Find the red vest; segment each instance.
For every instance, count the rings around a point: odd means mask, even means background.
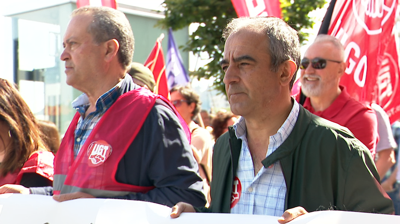
[[[23,174],[28,173],[36,173],[52,181],[53,181],[53,174],[54,172],[53,167],[53,163],[54,157],[53,153],[46,151],[38,151],[33,153],[24,164],[22,168],[18,171],[13,173],[9,173],[4,177],[0,177],[0,186],[7,184],[20,184]]]
[[[144,88],[140,88],[121,95],[113,105],[109,108],[96,125],[81,148],[79,153],[75,159],[73,154],[74,142],[74,132],[80,116],[78,112],[73,119],[63,139],[55,160],[55,177],[53,185],[53,193],[56,194],[70,193],[80,191],[91,194],[96,197],[122,195],[129,193],[139,192],[144,193],[154,188],[154,186],[136,186],[117,182],[115,178],[119,162],[136,136],[154,105],[157,98],[162,98],[171,108],[175,108],[167,101],[158,95],[156,95]]]

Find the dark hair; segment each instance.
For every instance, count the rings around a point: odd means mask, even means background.
[[[212,133],[214,137],[215,140],[219,137],[224,133],[224,129],[227,128],[227,124],[228,120],[235,116],[234,114],[228,111],[222,110],[220,111],[218,111],[212,121],[212,126],[213,130]]]
[[[178,92],[184,97],[188,104],[195,103],[196,106],[195,107],[192,113],[192,117],[190,118],[194,119],[195,116],[200,112],[201,108],[201,102],[198,94],[194,92],[194,90],[189,86],[174,86],[170,91],[170,93],[177,91]]]
[[[43,140],[44,142],[53,154],[56,154],[59,148],[60,144],[60,138],[57,126],[54,123],[50,121],[44,120],[38,120],[38,124],[39,128],[43,134]]]
[[[93,17],[92,23],[88,27],[88,31],[93,37],[94,42],[99,44],[112,39],[116,39],[118,41],[119,45],[118,53],[117,53],[119,61],[125,70],[129,67],[133,57],[134,47],[134,38],[132,30],[129,22],[125,15],[121,12],[117,10],[107,7],[96,7],[86,6],[77,9],[72,12],[72,16],[81,15],[87,14]]]
[[[21,168],[31,155],[33,152],[41,150],[47,150],[42,140],[40,132],[35,118],[28,106],[21,96],[17,89],[8,81],[4,79],[0,79],[0,120],[9,126],[9,135],[11,139],[10,146],[5,148],[5,152],[3,160],[0,165],[0,173],[3,177],[8,173],[12,173]],[[0,140],[4,143],[3,139]]]
[[[226,27],[223,32],[223,37],[226,41],[229,36],[239,31],[244,28],[250,29],[261,32],[266,34],[266,41],[268,41],[268,52],[271,58],[271,64],[272,66],[271,71],[276,72],[280,65],[284,62],[288,60],[292,60],[296,63],[297,67],[296,71],[290,83],[290,90],[293,86],[294,82],[296,78],[296,74],[300,64],[301,56],[299,40],[297,33],[294,29],[290,27],[287,23],[280,19],[275,17],[242,17],[231,20]]]

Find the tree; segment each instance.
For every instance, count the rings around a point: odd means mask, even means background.
[[[160,20],[159,25],[165,28],[170,27],[174,30],[178,30],[190,25],[192,23],[199,23],[198,29],[189,36],[189,40],[183,48],[186,51],[191,51],[195,54],[206,52],[211,60],[208,64],[195,71],[191,72],[190,76],[198,78],[204,78],[208,79],[211,77],[215,77],[214,87],[225,94],[225,89],[223,81],[224,75],[219,65],[223,57],[224,42],[222,39],[222,32],[227,23],[233,18],[237,18],[237,15],[230,0],[165,0],[163,4],[166,8],[165,13],[165,19]],[[293,28],[299,32],[300,43],[307,40],[308,34],[303,32],[304,29],[312,28],[314,23],[308,15],[311,10],[323,7],[326,2],[325,0],[280,0],[282,9],[283,19]]]

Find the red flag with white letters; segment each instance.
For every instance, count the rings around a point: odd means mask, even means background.
[[[345,55],[347,62],[347,67],[344,74],[341,79],[341,85],[345,86],[351,96],[360,101],[374,102],[378,104],[386,111],[390,118],[391,123],[400,118],[399,62],[396,33],[397,33],[394,27],[398,2],[397,0],[337,0],[335,4],[328,31],[328,34],[336,37],[341,41],[345,49]]]
[[[155,86],[154,93],[164,96],[166,99],[170,99],[169,94],[168,84],[165,71],[166,69],[164,57],[161,42],[163,40],[164,36],[162,33],[161,35],[156,41],[156,43],[152,51],[148,57],[144,65],[149,68],[152,72],[154,76],[155,82]]]
[[[246,17],[267,16],[274,16],[280,18],[282,18],[282,14],[279,0],[231,0],[236,12],[239,18],[240,17]]]
[[[110,7],[116,9],[117,7],[117,5],[116,0],[77,0],[76,4],[78,9],[79,8],[85,6],[103,6]]]

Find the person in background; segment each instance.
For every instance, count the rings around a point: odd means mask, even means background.
[[[170,91],[171,101],[179,113],[185,121],[189,128],[191,133],[191,144],[194,156],[199,165],[201,178],[203,178],[206,195],[209,195],[209,185],[212,179],[212,148],[214,143],[210,134],[207,130],[201,127],[193,121],[200,111],[201,103],[198,94],[194,92],[194,90],[188,86],[174,86]]]
[[[176,218],[183,212],[207,212],[280,216],[277,222],[286,223],[308,211],[327,210],[338,210],[392,214],[394,210],[392,202],[385,193],[378,182],[379,176],[369,151],[364,144],[354,137],[347,128],[314,115],[299,105],[291,96],[291,91],[300,59],[300,46],[296,31],[279,18],[269,17],[241,17],[231,21],[224,30],[223,37],[226,40],[223,59],[220,64],[225,75],[223,80],[232,113],[241,116],[229,131],[219,137],[214,147],[213,162],[213,180],[211,184],[211,203],[208,208],[202,207],[195,209],[192,205],[182,202],[173,207],[171,217]]]
[[[212,126],[213,130],[212,134],[213,134],[215,140],[216,140],[224,133],[228,131],[228,127],[233,125],[238,119],[234,114],[228,111],[224,110],[221,110],[217,112],[212,122]]]
[[[131,76],[134,83],[142,87],[144,87],[148,89],[152,92],[154,92],[155,83],[153,74],[152,74],[151,70],[146,67],[142,64],[137,62],[132,62],[129,71],[128,69],[128,74]]]
[[[385,176],[389,170],[396,162],[394,150],[397,146],[395,139],[394,139],[388,116],[386,113],[378,104],[372,103],[371,106],[375,112],[377,117],[379,140],[376,147],[376,153],[375,164],[379,174],[381,181]]]
[[[206,110],[201,110],[200,113],[204,126],[204,128],[208,131],[210,132],[208,133],[212,133],[212,122],[214,118],[215,117]]]
[[[202,180],[198,173],[198,169],[189,144],[189,131],[184,129],[172,104],[146,89],[134,84],[131,77],[127,72],[132,60],[134,47],[134,37],[128,20],[123,12],[107,7],[94,7],[86,6],[74,10],[63,40],[64,49],[60,57],[65,63],[66,83],[83,93],[71,104],[77,112],[64,136],[55,160],[55,171],[53,187],[39,188],[26,188],[16,185],[6,185],[0,188],[0,193],[15,193],[51,195],[58,202],[82,198],[111,198],[146,201],[171,206],[182,200],[202,206],[206,203],[205,196],[202,190]]]
[[[392,171],[390,175],[382,182],[382,186],[384,189],[388,194],[392,200],[394,205],[396,215],[400,215],[400,171],[399,173],[400,167],[400,155],[399,151],[400,145],[400,120],[396,120],[392,125],[392,130],[393,136],[396,141],[397,145],[397,147],[395,151],[397,160],[395,165],[392,167]]]
[[[54,172],[53,165],[54,155],[48,150],[41,137],[41,133],[38,127],[36,119],[17,89],[13,85],[12,83],[4,79],[0,79],[0,186],[7,184],[18,184],[27,187],[34,187],[51,186],[53,181],[53,176]]]
[[[329,35],[318,35],[312,44],[306,51],[300,65],[301,71],[301,75],[300,79],[301,85],[301,90],[306,97],[303,106],[312,113],[316,115],[343,126],[349,129],[354,135],[358,139],[369,149],[373,158],[375,157],[376,144],[378,140],[377,125],[376,115],[370,106],[353,99],[347,92],[344,86],[339,85],[341,77],[345,74],[346,64],[344,54],[344,47],[337,38]],[[300,93],[297,100],[300,101]]]
[[[55,155],[59,149],[60,143],[61,142],[57,126],[52,122],[51,121],[43,120],[38,120],[38,124],[39,128],[43,134],[43,139],[45,143],[53,154]]]

